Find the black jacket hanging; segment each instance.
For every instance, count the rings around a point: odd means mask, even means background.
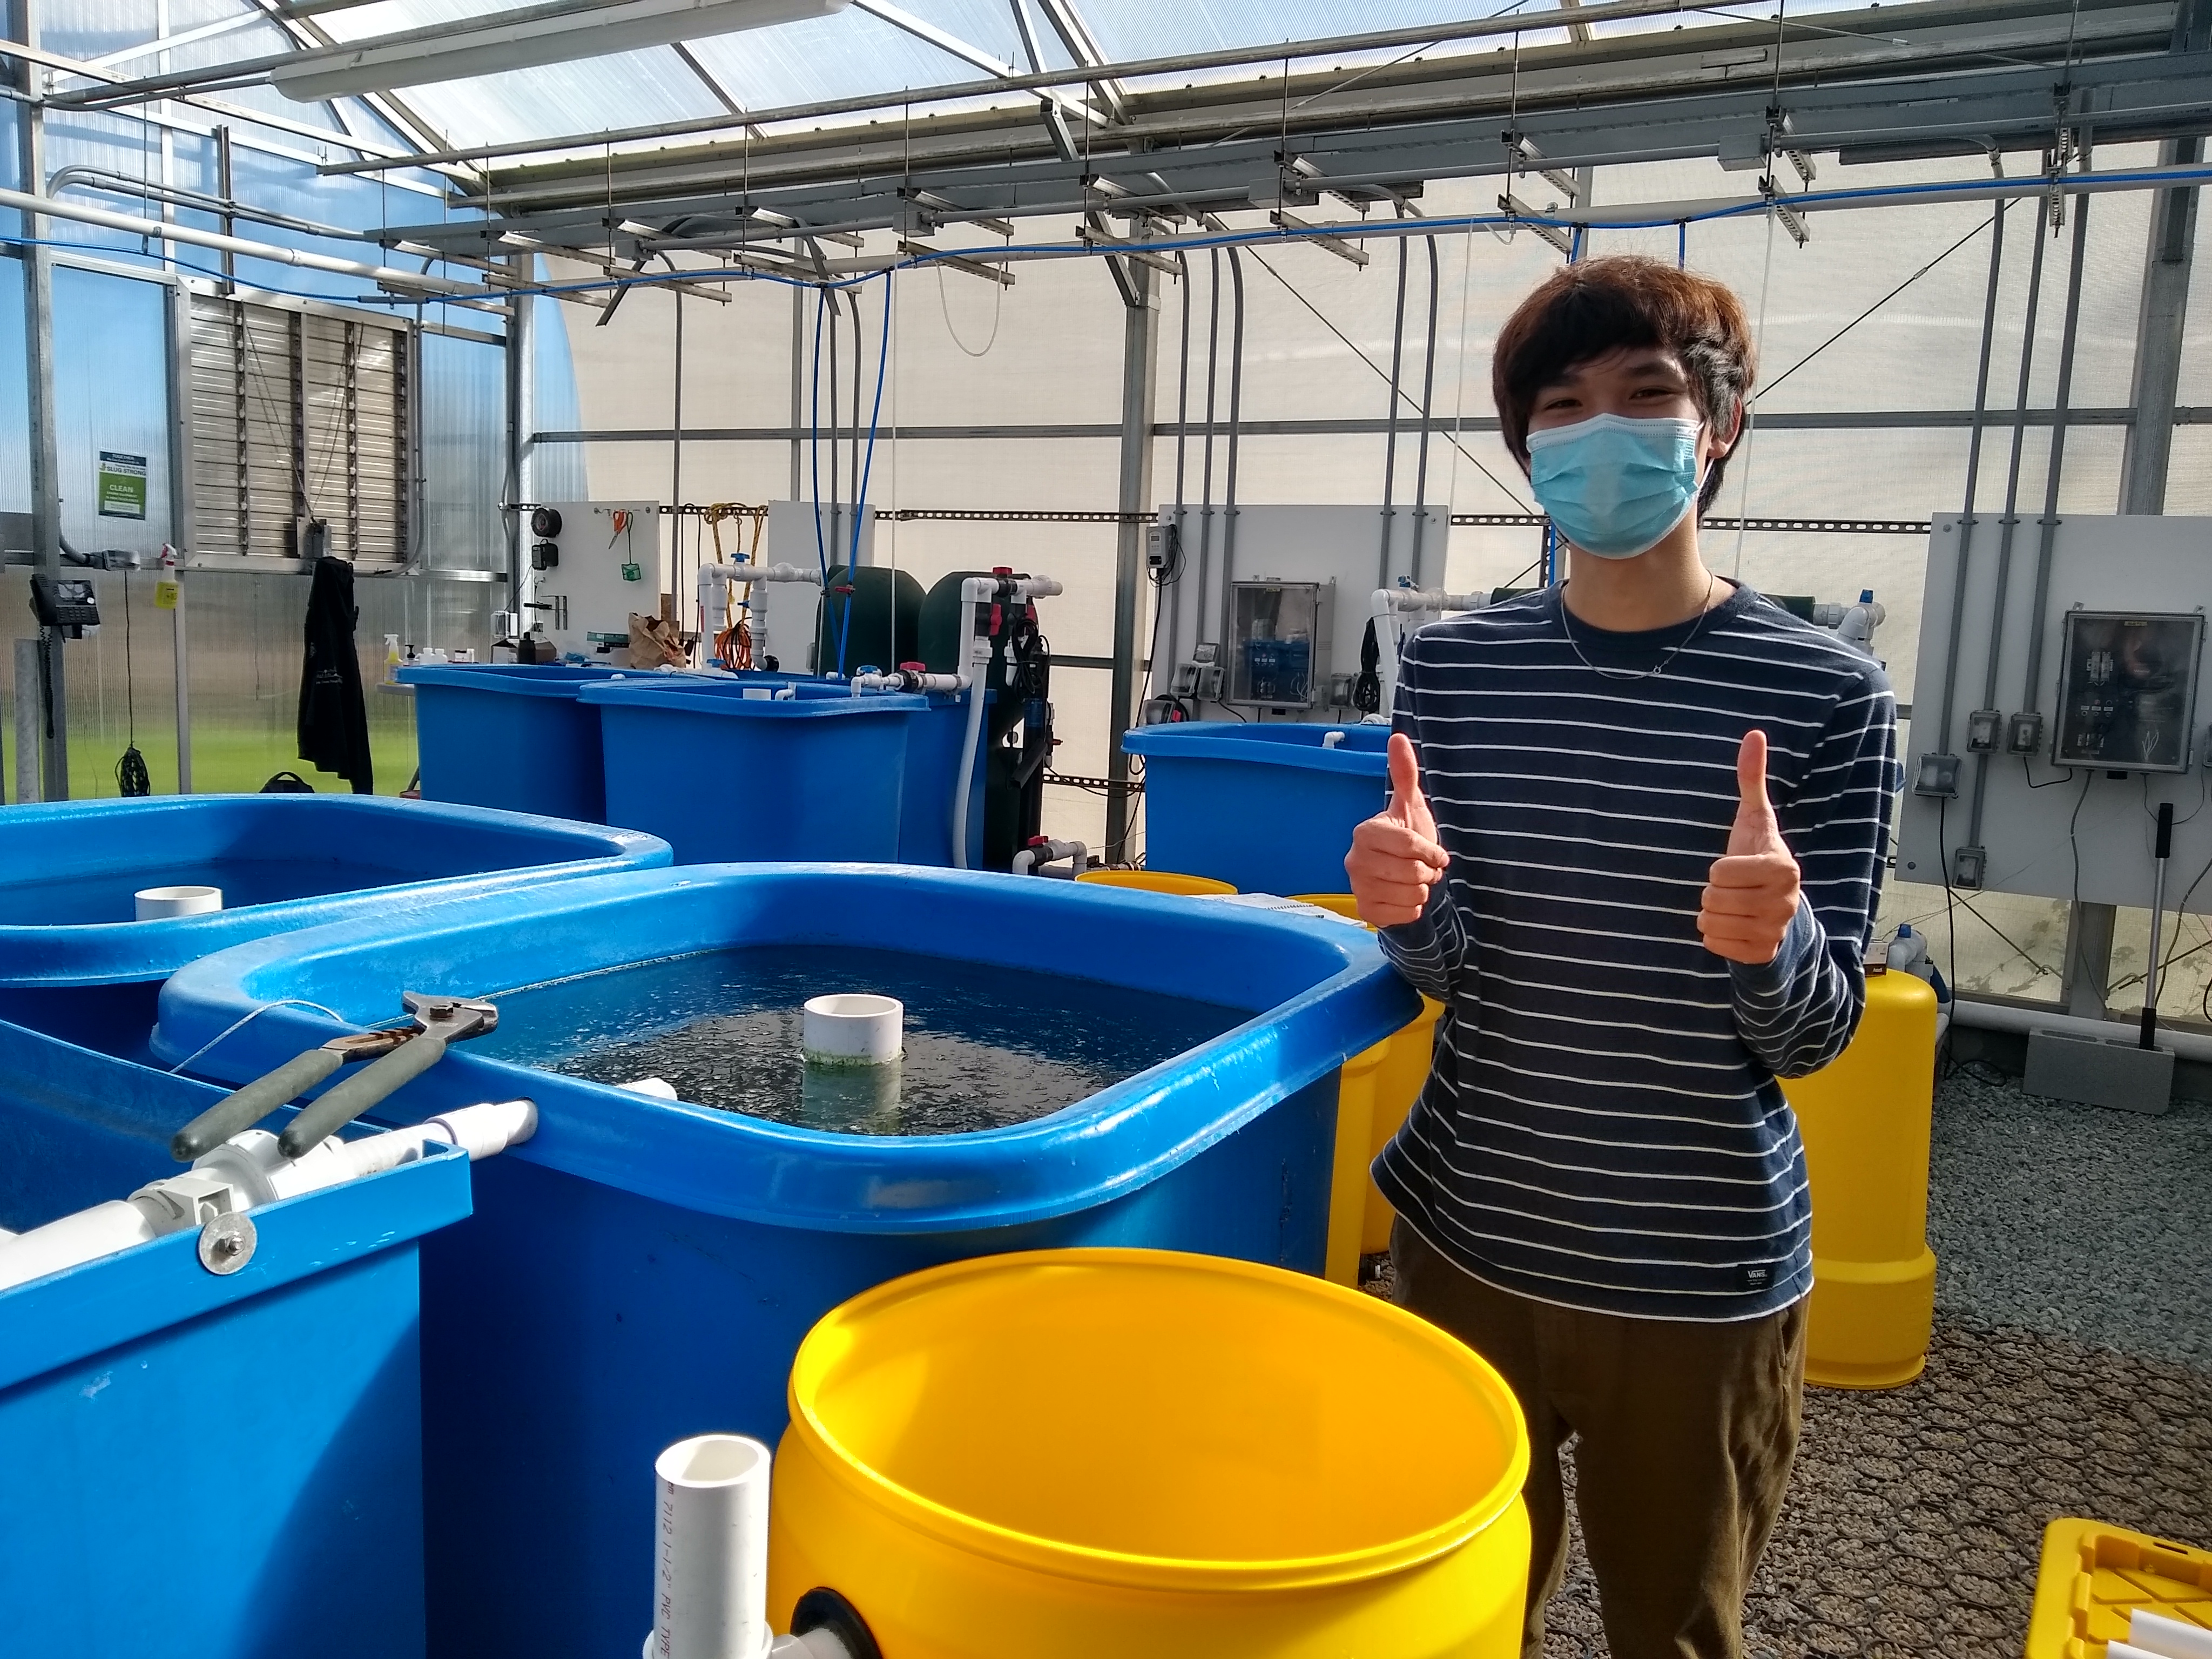
[[[355,793],[373,793],[373,774],[364,699],[354,633],[358,615],[353,599],[354,567],[343,560],[327,556],[315,561],[306,619],[305,654],[298,714],[299,758],[349,781]]]
[[[1371,617],[1366,623],[1361,646],[1361,670],[1353,686],[1353,707],[1364,714],[1380,712],[1379,650],[1376,622]]]

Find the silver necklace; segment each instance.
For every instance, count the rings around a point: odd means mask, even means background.
[[[1696,638],[1706,617],[1711,613],[1717,581],[1717,573],[1710,573],[1703,605],[1688,634],[1667,651],[1654,666],[1639,672],[1602,668],[1590,662],[1574,636],[1564,592],[1559,597],[1562,629],[1572,651],[1584,667],[1602,678],[1627,681],[1641,680],[1658,674]]]

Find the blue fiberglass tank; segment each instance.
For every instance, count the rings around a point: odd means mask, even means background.
[[[1289,896],[1346,891],[1343,864],[1355,825],[1387,805],[1387,726],[1189,721],[1135,728],[1123,734],[1124,751],[1143,757],[1147,867],[1220,879],[1244,891]]]
[[[601,720],[607,820],[665,838],[679,863],[795,860],[888,861],[900,857],[908,723],[929,706],[920,695],[863,692],[824,682],[799,682],[791,697],[777,697],[771,684],[699,678],[633,676],[584,688],[580,699]]]
[[[650,1600],[652,1457],[676,1437],[714,1428],[775,1439],[784,1425],[786,1373],[800,1339],[822,1313],[863,1289],[922,1267],[981,1254],[1060,1245],[1121,1244],[1207,1251],[1317,1272],[1323,1267],[1340,1066],[1411,1018],[1419,1004],[1364,931],[1330,918],[1029,878],[908,868],[722,866],[606,877],[538,896],[485,896],[262,942],[194,964],[165,988],[158,1048],[180,1060],[276,998],[304,997],[343,1017],[274,1006],[193,1064],[238,1083],[337,1033],[396,1015],[401,989],[503,994],[499,1032],[459,1048],[392,1100],[392,1122],[419,1119],[438,1102],[530,1096],[541,1114],[532,1140],[475,1169],[477,1215],[430,1244],[424,1259],[426,1488],[433,1651],[443,1656],[605,1656],[634,1650]],[[977,1024],[1028,1022],[1036,1048],[1056,1056],[1124,1032],[1188,1029],[1194,1008],[1218,1016],[1190,1045],[1044,1115],[969,1133],[847,1133],[644,1096],[520,1060],[565,1064],[583,1021],[629,1042],[689,1014],[669,1007],[668,975],[756,952],[805,953],[820,989],[907,989],[919,964]],[[922,1066],[935,1035],[909,1006],[907,1066]]]
[[[190,1230],[0,1291],[0,1594],[10,1654],[161,1655],[178,1659],[406,1659],[424,1648],[417,1239],[470,1212],[466,1155],[449,1150],[380,1175],[254,1209],[255,1251],[240,1271],[221,1277],[202,1267]],[[165,1146],[173,1130],[220,1097],[221,1091],[0,1024],[0,1224],[21,1231],[179,1172]]]
[[[413,689],[421,793],[428,800],[489,807],[590,823],[605,822],[604,774],[599,717],[577,701],[582,686],[613,678],[620,670],[562,664],[404,665],[395,678]]]
[[[535,886],[573,875],[665,865],[672,857],[665,842],[634,833],[489,811],[367,795],[167,796],[23,805],[0,811],[0,1017],[125,1056],[142,1054],[160,981],[187,962],[240,942],[319,922],[369,915],[428,892]],[[133,894],[148,887],[190,884],[221,889],[224,908],[210,914],[137,921]]]

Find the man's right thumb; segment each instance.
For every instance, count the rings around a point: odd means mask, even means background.
[[[1395,814],[1401,817],[1410,811],[1412,804],[1421,795],[1418,761],[1409,738],[1402,733],[1394,733],[1388,742],[1388,768],[1392,790],[1392,808]]]

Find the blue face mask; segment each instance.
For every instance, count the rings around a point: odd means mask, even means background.
[[[1666,537],[1693,509],[1700,483],[1696,446],[1701,422],[1687,418],[1633,418],[1604,412],[1571,424],[1528,433],[1531,484],[1539,503],[1566,540],[1578,550],[1607,559],[1626,559],[1643,554]]]

